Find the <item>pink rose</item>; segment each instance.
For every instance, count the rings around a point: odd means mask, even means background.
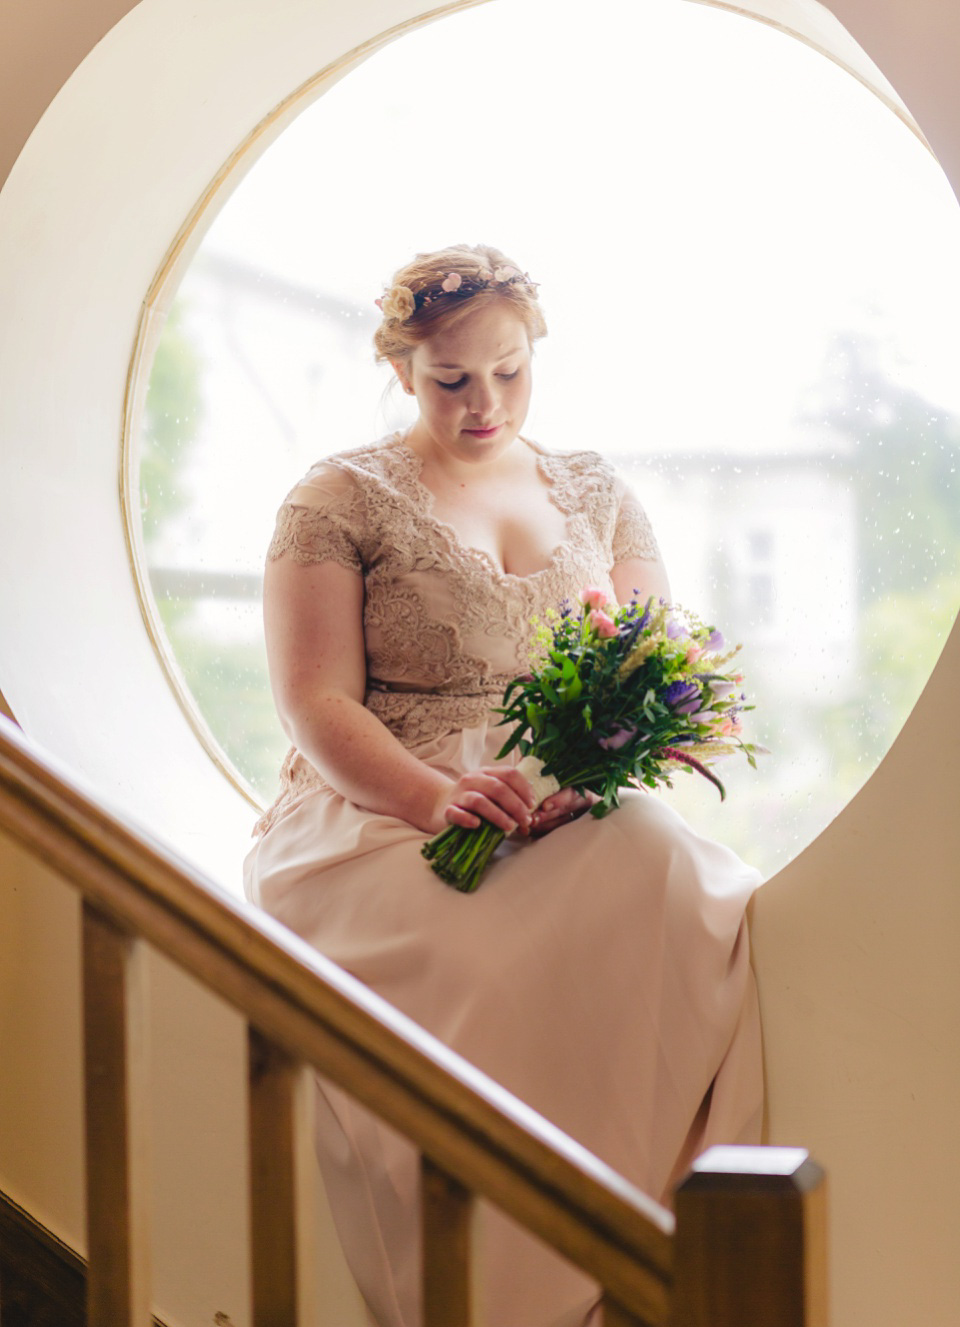
[[[588,620],[591,626],[601,638],[609,638],[617,635],[617,627],[613,620],[600,608],[596,608],[588,615]]]
[[[448,293],[452,293],[458,290],[462,283],[462,277],[457,272],[451,272],[446,277],[441,286],[442,290]]]
[[[580,600],[584,605],[596,610],[602,609],[608,602],[608,596],[601,588],[594,586],[587,586],[581,591]]]
[[[629,729],[619,728],[608,737],[598,739],[598,745],[605,750],[618,750],[628,742],[636,733],[636,729]]]
[[[697,661],[703,653],[702,647],[694,645],[691,645],[686,652],[685,658],[687,663],[691,664]]]

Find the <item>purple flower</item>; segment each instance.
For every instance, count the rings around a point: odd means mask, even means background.
[[[721,699],[731,694],[735,689],[735,684],[731,681],[724,679],[712,679],[709,684],[711,690],[715,698]]]
[[[602,748],[609,751],[617,750],[624,746],[636,733],[636,728],[630,729],[618,728],[608,737],[598,739],[598,745]]]
[[[672,640],[678,639],[688,635],[687,629],[681,624],[672,619],[668,623],[666,630],[667,637]]]
[[[691,682],[675,681],[668,686],[663,694],[663,699],[666,704],[672,707],[677,708],[683,704],[692,700],[699,703],[699,689],[696,684]]]
[[[716,629],[712,629],[705,643],[705,649],[711,651],[716,651],[722,649],[724,645],[724,638],[721,632]]]
[[[619,635],[624,650],[631,648],[649,621],[651,614],[645,609],[640,617],[632,621],[627,619],[621,627]]]

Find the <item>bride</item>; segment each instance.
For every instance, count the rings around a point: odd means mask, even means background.
[[[644,510],[609,464],[593,450],[552,453],[521,434],[530,399],[533,344],[546,330],[534,283],[495,248],[460,246],[420,255],[398,272],[383,298],[374,347],[418,405],[418,419],[408,431],[325,459],[310,470],[281,506],[264,577],[264,612],[271,680],[281,721],[292,742],[277,800],[261,821],[244,870],[248,896],[658,1200],[668,1201],[672,1186],[706,1145],[758,1141],[761,1104],[759,1023],[743,912],[759,877],[727,848],[699,836],[658,795],[625,792],[619,811],[598,822],[575,790],[562,790],[538,808],[513,756],[494,763],[505,736],[493,713],[507,682],[527,669],[535,619],[590,584],[618,600],[668,594],[667,581]],[[318,1084],[317,1151],[344,1250],[376,1327],[420,1327],[417,1158],[413,1148],[329,1083]],[[477,1274],[486,1327],[582,1327],[599,1295],[591,1280],[481,1203]],[[419,853],[425,838],[450,824],[476,827],[481,817],[510,832],[476,894],[461,894],[439,881]]]

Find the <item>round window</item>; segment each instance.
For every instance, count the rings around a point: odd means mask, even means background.
[[[273,712],[260,633],[260,573],[277,505],[312,461],[402,426],[405,406],[372,359],[373,300],[395,267],[415,251],[462,240],[492,242],[518,258],[538,282],[551,334],[536,350],[534,403],[526,432],[551,449],[596,448],[625,470],[654,522],[677,599],[744,644],[752,737],[770,749],[758,772],[731,767],[729,801],[681,774],[670,797],[697,823],[769,872],[796,854],[846,803],[887,751],[929,674],[960,601],[960,386],[960,209],[935,159],[899,117],[842,68],[780,31],[704,5],[595,3],[590,44],[541,0],[473,8],[412,32],[374,55],[312,104],[261,157],[211,225],[181,283],[153,360],[139,438],[142,530],[149,583],[168,640],[171,672],[201,714],[209,747],[261,803],[271,800],[286,743]]]

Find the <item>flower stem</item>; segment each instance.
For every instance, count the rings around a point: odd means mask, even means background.
[[[495,851],[506,835],[502,830],[484,821],[478,828],[470,829],[451,825],[422,846],[422,855],[429,861],[433,870],[442,879],[462,892],[473,892],[479,884],[484,871]]]
[[[718,789],[722,801],[725,800],[726,794],[724,785],[713,773],[694,757],[675,747],[666,746],[662,748],[659,754],[663,756],[687,765],[707,779]]]

